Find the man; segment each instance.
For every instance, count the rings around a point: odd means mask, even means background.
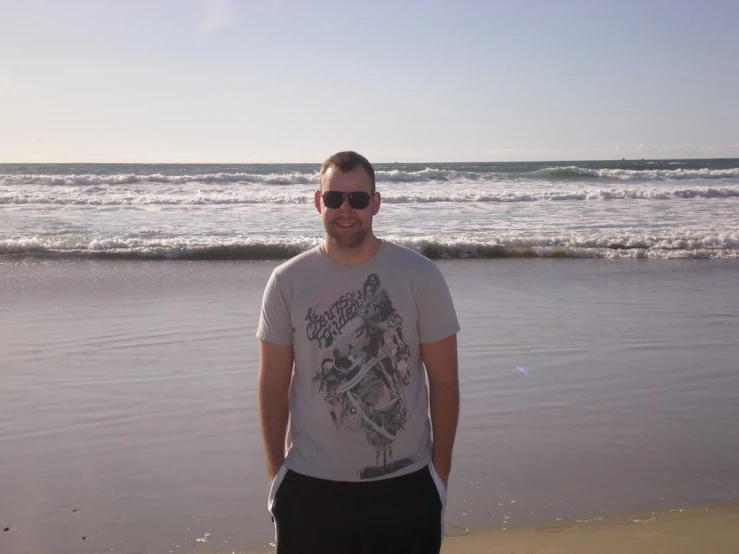
[[[273,271],[265,290],[257,336],[260,340],[258,404],[268,472],[272,484],[267,505],[275,521],[277,554],[338,554],[439,553],[443,534],[443,515],[459,411],[459,396],[456,335],[460,328],[448,288],[436,264],[414,251],[375,237],[371,226],[379,210],[382,196],[376,191],[374,170],[366,158],[354,152],[340,152],[327,159],[320,169],[320,188],[315,194],[315,205],[326,231],[324,243],[285,262]]]

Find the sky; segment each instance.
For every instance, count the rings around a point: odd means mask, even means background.
[[[445,162],[739,157],[739,1],[729,0],[0,0],[0,163],[80,162],[145,163],[319,163],[335,151],[354,149],[375,162]]]

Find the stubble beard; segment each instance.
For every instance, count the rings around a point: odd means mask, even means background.
[[[353,233],[349,235],[335,231],[333,224],[329,224],[326,228],[326,232],[332,243],[339,248],[354,248],[363,244],[367,238],[371,229],[370,227],[361,226]]]

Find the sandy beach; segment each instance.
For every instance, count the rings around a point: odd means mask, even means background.
[[[461,321],[462,412],[446,515],[445,553],[663,552],[668,553],[737,552],[739,481],[739,346],[737,342],[739,264],[735,261],[461,260],[439,262],[455,298]],[[268,489],[255,410],[256,316],[264,283],[275,262],[171,262],[5,259],[0,265],[2,291],[0,351],[0,552],[11,554],[222,552],[269,551],[273,528],[265,504]]]
[[[464,536],[446,538],[442,552],[446,554],[590,554],[595,552],[605,554],[698,554],[702,553],[731,554],[739,551],[739,505],[735,505],[680,511],[650,512],[583,522],[571,521],[530,528],[474,532]]]
[[[734,554],[739,551],[739,504],[660,512],[650,512],[605,518],[588,521],[581,520],[565,521],[534,527],[471,531],[450,528],[442,546],[442,554],[590,554],[594,553],[611,554]],[[267,554],[274,550],[266,549],[248,554]]]

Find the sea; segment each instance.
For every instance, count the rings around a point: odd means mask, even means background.
[[[698,160],[630,160],[589,162],[376,164],[377,189],[382,193],[382,209],[375,221],[376,234],[418,250],[433,258],[557,257],[572,258],[736,258],[739,254],[739,159]],[[146,259],[276,259],[289,257],[320,242],[323,230],[311,204],[318,184],[318,165],[273,164],[255,165],[0,164],[0,255],[48,257],[92,257]]]
[[[445,520],[447,546],[462,535],[529,527],[553,533],[615,517],[649,537],[650,523],[668,511],[693,511],[737,505],[739,494],[739,159],[713,160],[630,160],[591,162],[377,164],[377,188],[383,200],[374,224],[376,235],[411,247],[434,259],[449,285],[462,329],[458,335],[461,407]],[[265,505],[269,491],[257,412],[258,343],[255,335],[265,283],[278,263],[320,242],[324,232],[313,204],[319,165],[244,165],[0,164],[0,554],[138,554],[274,552],[274,525]]]

